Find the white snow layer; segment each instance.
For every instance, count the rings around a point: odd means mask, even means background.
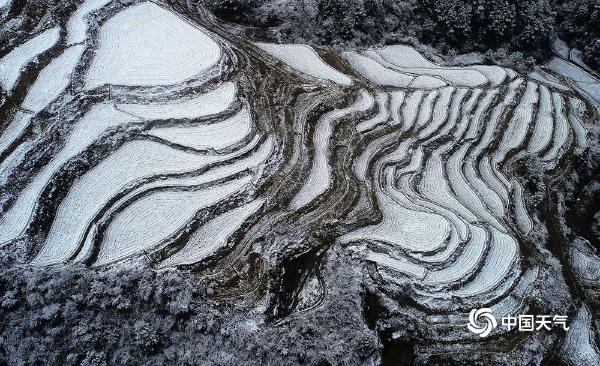
[[[12,90],[20,76],[23,68],[36,57],[57,43],[60,37],[60,28],[56,27],[44,31],[30,40],[12,50],[0,60],[0,85],[5,91],[9,92]]]
[[[215,65],[221,59],[221,48],[209,35],[172,12],[150,2],[145,2],[127,8],[108,20],[101,28],[99,38],[99,48],[89,70],[86,81],[86,89],[108,84],[135,86],[168,85],[180,83],[190,79]]]
[[[297,44],[284,44],[256,43],[257,46],[266,52],[280,60],[293,69],[300,72],[318,79],[330,80],[341,85],[353,85],[352,80],[346,75],[335,69],[323,61],[313,48],[307,45]]]

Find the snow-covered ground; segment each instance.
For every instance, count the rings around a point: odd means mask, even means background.
[[[107,84],[136,86],[167,85],[181,83],[198,75],[217,64],[222,54],[221,47],[206,32],[191,24],[177,15],[151,2],[143,2],[127,8],[110,19],[102,25],[98,41],[99,46],[86,78],[86,88],[93,88]]]
[[[15,48],[0,60],[0,84],[4,90],[9,92],[12,90],[20,76],[23,68],[41,54],[50,48],[58,42],[60,35],[60,28],[57,27],[48,29]]]
[[[329,80],[342,85],[350,85],[353,83],[350,78],[324,62],[315,51],[311,47],[306,45],[284,44],[256,43],[256,45],[266,52],[280,60],[290,67],[300,72],[318,79],[322,79]]]
[[[526,75],[494,65],[439,66],[405,44],[364,50],[326,51],[299,44],[255,43],[214,25],[217,20],[201,16],[193,21],[175,12],[182,9],[147,1],[119,2],[88,0],[81,2],[61,27],[48,28],[24,40],[0,60],[0,84],[7,99],[17,89],[23,98],[4,109],[0,142],[0,210],[0,249],[28,244],[18,252],[32,252],[29,262],[41,266],[84,262],[89,266],[147,265],[159,268],[215,266],[215,278],[235,273],[233,282],[260,288],[272,269],[289,259],[292,272],[298,255],[312,255],[315,244],[353,258],[357,277],[370,279],[368,291],[383,290],[386,305],[410,303],[437,333],[422,332],[450,344],[476,338],[463,327],[470,308],[488,306],[502,314],[527,310],[532,288],[559,272],[555,251],[548,251],[546,223],[530,194],[532,187],[548,190],[590,145],[588,131],[597,107],[600,82],[565,45],[558,45],[556,58]],[[570,360],[598,360],[598,351],[590,329],[593,313],[581,304],[562,348]],[[571,250],[567,259],[586,284],[595,281],[595,258],[582,244]],[[296,274],[315,291],[328,292],[312,270]],[[531,163],[546,181],[528,181],[526,175]],[[25,78],[22,71],[41,61],[35,77]],[[253,283],[247,272],[270,272]],[[277,278],[287,285],[287,266]],[[581,343],[582,356],[572,352]],[[44,58],[52,48],[55,57]]]

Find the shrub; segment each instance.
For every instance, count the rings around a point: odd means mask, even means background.
[[[590,66],[596,69],[600,69],[600,38],[595,38],[586,45],[584,49],[584,61]]]

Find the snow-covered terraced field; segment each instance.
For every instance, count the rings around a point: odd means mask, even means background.
[[[23,112],[19,111],[14,118],[8,125],[0,140],[0,152],[3,151],[19,137],[28,125],[33,115],[43,110],[62,93],[69,84],[71,75],[84,49],[84,46],[74,46],[69,48],[61,55],[48,64],[41,72],[38,77],[30,88],[20,108]]]
[[[251,133],[253,127],[251,117],[248,108],[245,107],[234,116],[213,124],[201,125],[194,127],[161,127],[151,130],[149,133],[154,136],[185,146],[200,150],[210,148],[219,150],[235,144]]]
[[[118,265],[193,268],[254,293],[259,288],[274,292],[269,301],[278,301],[278,286],[305,286],[293,273],[312,274],[323,253],[334,246],[368,269],[360,272],[391,303],[414,307],[428,330],[423,337],[451,342],[476,339],[463,328],[470,308],[490,306],[501,315],[526,310],[538,293],[528,290],[543,281],[555,264],[548,254],[542,210],[532,203],[532,187],[549,187],[526,176],[532,163],[540,177],[560,177],[589,146],[588,129],[596,104],[598,80],[562,55],[528,75],[490,64],[452,67],[432,63],[410,46],[397,45],[376,49],[335,52],[303,45],[258,43],[228,32],[208,16],[194,17],[179,8],[146,1],[118,2],[86,0],[76,9],[62,30],[52,28],[30,37],[0,59],[0,82],[5,93],[23,89],[23,101],[5,108],[0,126],[0,248],[17,248],[28,255],[26,262],[41,266],[83,263],[93,267]],[[587,342],[589,353],[598,353],[585,331],[589,321],[588,309],[582,306],[568,340]],[[55,53],[32,78],[22,75],[29,65],[52,48]],[[319,260],[295,260],[319,252]]]
[[[148,104],[134,103],[119,103],[115,106],[121,111],[146,120],[191,119],[198,118],[225,111],[235,100],[236,89],[235,84],[231,82],[227,82],[210,91],[205,92],[190,98],[169,102],[160,102]]]
[[[84,42],[87,40],[87,33],[88,29],[86,16],[87,17],[93,12],[100,9],[111,1],[109,0],[85,0],[77,9],[69,19],[67,23],[67,44],[71,45]]]
[[[195,154],[180,151],[158,143],[143,140],[128,143],[102,162],[76,182],[60,205],[45,245],[35,261],[41,263],[54,263],[69,259],[76,252],[78,243],[82,241],[89,225],[93,219],[111,199],[137,182],[151,177],[197,170],[219,160],[217,156],[199,156]],[[89,197],[82,203],[82,197]]]
[[[30,179],[23,181],[14,198],[5,204],[0,217],[0,242],[5,245],[28,236],[36,228],[45,211],[50,208],[52,219],[48,222],[33,263],[46,265],[74,260],[101,265],[140,255],[144,251],[160,248],[175,235],[193,226],[199,212],[216,212],[239,227],[248,215],[242,216],[241,207],[255,207],[253,196],[270,156],[276,152],[273,137],[268,137],[258,129],[255,119],[259,113],[252,110],[236,85],[235,79],[203,86],[223,71],[225,50],[220,39],[176,13],[150,2],[142,2],[126,7],[111,7],[112,15],[94,32],[90,32],[88,25],[98,21],[93,17],[110,3],[104,0],[87,0],[80,5],[66,24],[66,47],[42,69],[28,89],[20,109],[8,117],[0,142],[5,157],[3,179],[8,179],[25,163],[22,159],[25,153],[41,153],[34,142],[48,137],[36,131],[35,119],[42,112],[54,117],[47,125],[58,141],[43,166],[33,170]],[[2,59],[3,87],[8,90],[15,84],[26,64],[57,42],[60,30],[56,27],[27,41]],[[126,89],[110,90],[92,103],[72,100],[77,87],[72,86],[76,66],[82,70],[77,74],[78,86],[84,79],[86,90],[108,84],[119,86],[175,86],[174,90],[152,89],[141,97]],[[205,237],[188,247],[187,251],[211,253],[227,243],[228,234],[218,234],[219,240],[212,242]],[[82,105],[83,112],[66,118],[61,106],[49,107],[58,100]],[[82,55],[91,45],[98,45],[84,65]],[[47,192],[62,192],[57,202]],[[179,259],[171,263],[191,262]],[[74,169],[83,169],[74,176]]]
[[[52,159],[21,194],[11,209],[0,220],[0,243],[16,238],[25,229],[37,201],[43,189],[60,167],[70,159],[81,153],[103,134],[117,127],[150,119],[167,119],[198,118],[223,112],[233,103],[235,96],[235,88],[232,83],[225,83],[216,90],[202,94],[190,100],[173,103],[143,104],[97,104],[76,123],[62,150]],[[214,148],[221,149],[238,142],[250,133],[250,116],[242,111],[235,117],[217,123],[195,128],[185,127],[158,128],[151,130],[151,134],[174,143],[183,143],[190,140],[194,141],[192,147],[200,149]],[[211,136],[210,131],[215,131]]]
[[[199,210],[214,204],[241,189],[251,182],[248,176],[232,182],[220,184],[212,188],[180,191],[176,189],[151,193],[139,199],[119,212],[112,220],[101,243],[97,261],[99,265],[111,262],[160,244],[165,240],[182,229],[184,225],[190,221]],[[157,216],[161,218],[161,222],[158,226],[154,220]]]
[[[536,226],[524,197],[522,182],[513,176],[512,164],[526,156],[545,163],[548,170],[553,169],[570,154],[580,153],[586,147],[585,128],[581,121],[584,108],[582,98],[572,98],[561,89],[535,79],[510,77],[513,73],[495,67],[474,69],[443,68],[424,61],[402,46],[345,55],[350,65],[362,76],[376,84],[399,87],[408,93],[392,111],[388,104],[378,103],[378,114],[358,123],[356,129],[358,133],[375,133],[371,129],[385,113],[398,116],[399,129],[392,131],[388,140],[380,134],[370,139],[356,160],[354,173],[373,190],[382,216],[378,223],[353,230],[339,237],[337,243],[357,249],[367,247],[364,259],[375,264],[383,283],[412,283],[418,287],[418,300],[423,307],[438,311],[461,304],[466,309],[486,301],[502,304],[510,300],[511,288],[521,288],[524,270],[518,243],[533,232]],[[428,75],[444,81],[438,85],[430,84],[417,91],[410,91],[415,85],[407,80],[408,75]],[[474,88],[486,86],[486,92]],[[377,150],[394,152],[377,154]],[[490,80],[484,75],[494,75]]]
[[[79,154],[110,128],[123,124],[135,122],[139,120],[130,115],[117,111],[112,104],[97,104],[79,121],[66,142],[62,150],[34,177],[32,182],[23,190],[11,208],[0,220],[0,242],[5,242],[15,238],[24,231],[41,193],[46,185],[61,166],[70,159]]]
[[[352,81],[349,77],[332,67],[323,61],[313,48],[305,45],[257,43],[257,46],[274,57],[280,60],[293,69],[310,76],[319,79],[329,80],[342,85],[351,85]]]
[[[137,86],[168,85],[180,83],[197,76],[216,64],[221,57],[221,47],[206,32],[194,26],[177,15],[151,2],[144,2],[132,6],[119,13],[102,25],[99,37],[99,48],[86,76],[86,87],[91,89],[106,84]]]
[[[292,208],[297,209],[309,203],[314,199],[325,192],[330,185],[331,178],[329,156],[329,152],[330,138],[333,131],[333,124],[344,118],[354,113],[365,111],[373,105],[374,101],[373,97],[363,90],[360,94],[358,98],[353,104],[346,108],[335,110],[322,116],[316,126],[315,125],[313,160],[311,169],[308,177],[304,183],[302,188],[291,203]]]
[[[242,224],[247,218],[258,210],[264,201],[259,199],[223,214],[214,218],[201,227],[202,228],[195,233],[181,250],[161,263],[161,267],[167,267],[179,265],[188,265],[196,263],[206,258],[220,248],[225,246],[227,240]]]
[[[60,35],[60,28],[57,27],[46,30],[22,44],[14,49],[0,60],[0,86],[7,92],[11,91],[19,78],[24,67],[45,51],[50,48],[58,42]]]

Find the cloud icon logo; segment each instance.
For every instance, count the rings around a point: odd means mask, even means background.
[[[493,329],[497,327],[497,323],[496,319],[492,313],[490,308],[482,308],[480,309],[475,309],[471,310],[469,317],[469,323],[466,327],[473,333],[477,334],[481,337],[486,337],[490,334]]]

